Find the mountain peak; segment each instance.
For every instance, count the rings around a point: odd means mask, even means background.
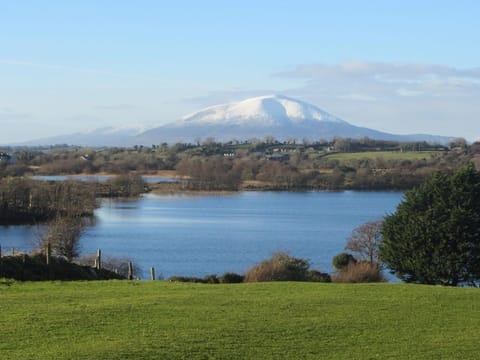
[[[267,126],[317,122],[328,122],[345,123],[344,121],[328,113],[313,105],[283,95],[274,94],[251,98],[237,102],[213,106],[205,108],[197,112],[189,114],[179,120],[178,125],[192,124],[203,125],[211,124],[236,125],[246,125]]]

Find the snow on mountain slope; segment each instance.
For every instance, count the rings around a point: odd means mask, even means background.
[[[281,95],[270,95],[252,98],[243,101],[209,107],[194,113],[185,116],[175,124],[178,126],[183,126],[187,124],[204,125],[242,125],[271,126],[280,125],[288,123],[299,123],[321,121],[325,121],[341,123],[345,123],[344,121],[312,105]]]

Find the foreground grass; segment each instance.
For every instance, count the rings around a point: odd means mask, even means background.
[[[101,281],[97,282],[0,283],[0,353],[2,359],[199,359],[374,359],[478,359],[478,335],[480,331],[480,290],[391,284],[357,285],[303,283],[270,283],[214,285],[156,282]]]

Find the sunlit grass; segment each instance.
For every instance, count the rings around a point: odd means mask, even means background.
[[[443,152],[437,151],[410,151],[406,152],[394,151],[370,151],[368,152],[340,153],[331,154],[326,156],[330,159],[345,160],[374,159],[395,160],[416,160],[429,159],[433,157],[442,153]]]
[[[2,359],[192,359],[373,359],[477,359],[480,328],[480,291],[476,289],[450,288],[389,284],[359,285],[304,283],[265,283],[218,285],[152,282],[104,281],[105,282],[0,283],[0,353]]]

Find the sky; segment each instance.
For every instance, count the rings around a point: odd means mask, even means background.
[[[476,0],[441,1],[417,0],[255,1],[210,1],[84,0],[80,1],[26,0],[0,0],[0,145],[109,126],[160,126],[204,107],[269,94],[282,94],[311,103],[355,125],[398,134],[426,133],[459,137],[472,141],[480,138],[480,2]]]

